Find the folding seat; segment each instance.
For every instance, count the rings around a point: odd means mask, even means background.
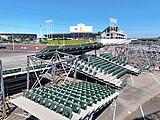
[[[71,101],[67,101],[66,106],[67,106],[71,108],[72,108],[73,104]]]
[[[88,67],[85,67],[85,71],[89,70],[88,69]]]
[[[87,93],[86,96],[87,98],[91,98],[92,94],[91,93]]]
[[[37,94],[36,93],[32,93],[31,98],[32,101],[35,101]]]
[[[101,102],[102,96],[100,94],[96,94],[96,96],[99,102],[100,100]]]
[[[94,103],[96,104],[98,100],[98,98],[94,95],[91,97],[93,102]]]
[[[62,98],[60,101],[61,104],[66,105],[67,101],[67,100]]]
[[[41,95],[37,95],[35,101],[36,103],[40,103],[40,101],[42,98],[42,96]]]
[[[43,94],[41,94],[43,98],[45,98],[47,93],[43,92],[41,93]]]
[[[81,98],[81,94],[77,93],[75,97],[75,98],[80,99]]]
[[[53,101],[49,99],[48,98],[45,102],[45,105],[44,106],[48,108],[50,108]]]
[[[72,92],[71,94],[70,92],[70,96],[75,97],[76,95],[76,94]]]
[[[80,105],[82,109],[86,110],[87,108],[87,102],[85,101],[80,101]]]
[[[57,96],[59,93],[60,92],[55,91],[54,94],[55,95]]]
[[[31,99],[31,97],[33,93],[29,91],[28,91],[26,95],[26,98]]]
[[[81,98],[79,98],[83,101],[86,101],[86,96],[81,96]]]
[[[41,98],[40,100],[40,104],[43,105],[45,105],[47,99],[45,98]]]
[[[86,98],[87,105],[92,106],[93,102],[92,99],[88,98]]]
[[[48,93],[47,92],[45,97],[48,99],[51,99],[52,94]]]
[[[64,94],[62,93],[60,93],[56,95],[59,97],[63,97]]]
[[[97,71],[94,71],[93,73],[94,77],[97,73]]]
[[[50,87],[50,90],[55,91],[58,89],[55,87]]]
[[[86,92],[82,92],[81,95],[82,96],[86,96]]]
[[[50,109],[56,111],[57,107],[59,103],[55,101],[54,100],[51,104]]]
[[[72,113],[73,111],[70,107],[66,106],[65,105],[62,115],[70,119],[72,118]]]
[[[23,96],[26,97],[27,97],[28,91],[29,90],[24,90],[23,92]]]
[[[57,96],[53,95],[51,95],[49,99],[53,100],[54,102]]]
[[[60,103],[61,99],[61,97],[56,97],[55,100],[56,102]]]
[[[69,95],[65,94],[63,96],[64,99],[68,100]]]
[[[80,109],[81,109],[80,105],[79,105],[75,103],[73,103],[72,109],[74,112],[79,114],[80,113]]]
[[[62,104],[58,104],[56,111],[58,113],[62,114],[65,106]]]
[[[75,98],[74,101],[74,103],[80,104],[81,100],[80,102],[80,99]]]
[[[75,98],[73,96],[69,96],[68,100],[73,102]]]
[[[103,100],[106,96],[106,94],[102,92],[100,92],[100,94]]]

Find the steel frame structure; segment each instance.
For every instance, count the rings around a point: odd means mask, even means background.
[[[108,53],[119,58],[127,61],[128,63],[133,65],[140,69],[142,71],[149,71],[153,72],[157,69],[160,70],[160,46],[155,43],[153,46],[153,44],[151,45],[147,43],[146,44],[142,43],[140,44],[132,44],[120,45],[108,46],[107,49]]]
[[[0,95],[0,106],[2,110],[3,114],[2,112],[2,118],[5,118],[6,116],[6,109],[5,96],[4,87],[3,74],[2,62],[0,59],[0,85],[1,83],[0,88],[1,88]]]
[[[74,76],[73,80],[77,79],[76,78],[77,66],[75,61],[71,66],[68,66],[66,62],[69,61],[75,60],[76,62],[76,59],[80,59],[79,58],[69,54],[57,51],[54,51],[53,54],[52,58],[49,60],[45,60],[35,57],[37,56],[31,55],[27,56],[27,90],[32,89],[37,87],[37,85],[42,86],[41,84],[41,80],[46,76],[51,77],[52,80],[51,81],[52,85],[56,84],[56,80],[59,79],[59,78],[64,80],[63,83],[66,83],[68,78],[69,74],[74,71],[73,78]],[[30,70],[29,68],[34,68],[35,65],[46,65],[46,67],[41,69],[41,71],[42,72],[38,73],[34,70]],[[30,75],[31,71],[33,72],[36,77],[36,81],[34,82],[33,86],[30,87]],[[60,65],[62,69],[59,73],[59,67],[58,69],[57,65]],[[71,80],[68,81],[71,82]],[[50,75],[52,76],[49,76]]]

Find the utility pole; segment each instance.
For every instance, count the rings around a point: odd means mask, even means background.
[[[14,45],[13,34],[11,36],[12,44],[12,48],[14,51]]]

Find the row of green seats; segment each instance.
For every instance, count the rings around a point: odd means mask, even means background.
[[[5,70],[3,71],[3,75],[11,74],[19,72],[23,71],[22,70],[21,68],[17,68],[15,69]]]
[[[128,73],[128,70],[125,70],[123,71],[118,74],[117,75],[116,77],[117,79],[121,77],[127,73]]]
[[[40,69],[45,68],[50,66],[51,65],[43,64],[42,65],[38,65],[31,67],[30,65],[29,70]],[[26,69],[27,71],[27,68]]]
[[[75,104],[69,103],[67,103],[67,105],[62,104],[63,101],[63,99],[61,100],[62,102],[60,103],[59,103],[56,101],[49,99],[45,98],[42,96],[33,92],[28,91],[24,91],[23,94],[23,96],[29,99],[30,99],[35,102],[39,104],[45,106],[43,107],[49,108],[49,109],[54,111],[70,119],[72,118],[73,114],[72,115],[73,110],[77,110],[79,106],[78,106]],[[71,109],[70,104],[72,105],[72,107]]]
[[[116,57],[109,55],[111,54],[104,53],[100,53],[100,56],[103,58],[108,59],[113,62],[115,61],[115,62],[120,64],[121,65],[122,64],[124,66],[128,64],[129,63],[125,61]]]
[[[40,51],[35,54],[38,54],[36,55],[41,54],[45,52],[52,51],[60,49],[64,49],[73,48],[77,48],[75,49],[80,48],[84,49],[86,47],[103,47],[103,44],[99,43],[87,43],[89,44],[84,44],[72,45],[58,46],[52,46],[54,45],[50,46],[47,46]]]
[[[86,82],[80,82],[78,83],[74,83],[66,85],[56,86],[46,87],[34,89],[33,91],[24,91],[23,95],[27,98],[32,100],[40,104],[65,116],[69,118],[71,118],[72,114],[72,111],[79,114],[81,110],[82,109],[86,109],[88,105],[91,106],[94,102],[95,104],[102,99],[109,96],[110,95],[116,91],[114,89],[107,86],[104,86]],[[56,104],[56,107],[54,106],[55,107],[52,106]],[[67,110],[65,109],[63,109],[67,107]],[[61,109],[61,110],[59,109],[60,107]],[[66,111],[68,110],[69,108],[69,111]],[[65,115],[64,113],[65,111]],[[84,88],[86,89],[83,89]],[[79,92],[80,91],[82,92]]]

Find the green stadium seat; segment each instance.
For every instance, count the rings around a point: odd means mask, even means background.
[[[55,101],[53,101],[50,107],[50,109],[56,111],[57,108],[59,103]]]
[[[69,96],[70,95],[64,94],[63,97],[64,99],[68,100]]]
[[[66,106],[65,105],[62,115],[70,119],[71,119],[73,114],[72,113],[73,111],[70,107]]]
[[[80,107],[81,109],[80,105],[79,105],[75,103],[73,103],[72,109],[74,112],[79,114],[80,112]]]
[[[43,99],[41,95],[37,95],[35,101],[36,103],[40,103],[40,100]]]
[[[86,98],[86,101],[89,106],[92,106],[93,102],[92,99],[88,98]]]
[[[48,108],[50,108],[52,103],[52,100],[48,99],[45,101],[45,105],[44,106]]]
[[[67,100],[62,98],[60,102],[61,104],[66,105],[67,101]]]
[[[47,100],[46,98],[41,98],[40,103],[41,105],[45,105],[45,104]]]
[[[35,101],[37,94],[36,93],[32,93],[31,98],[32,101]]]
[[[74,101],[75,98],[73,96],[69,96],[68,100],[70,101]]]
[[[72,106],[73,103],[71,101],[67,101],[66,106],[70,107],[71,109],[73,105]]]
[[[84,101],[80,101],[80,105],[82,109],[86,110],[87,108],[87,103]]]
[[[55,100],[56,102],[60,103],[61,99],[61,97],[56,97]]]
[[[56,112],[62,114],[65,106],[63,104],[59,104],[57,107]]]

